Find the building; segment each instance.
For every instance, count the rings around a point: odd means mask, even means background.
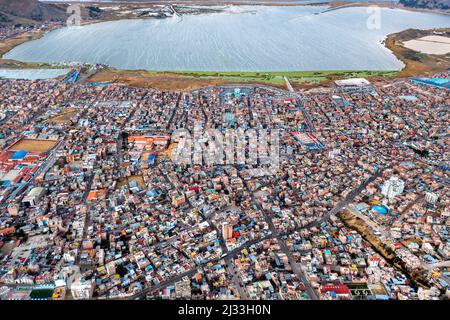
[[[17,216],[19,211],[19,205],[15,203],[10,203],[7,208],[8,214],[11,216]]]
[[[337,87],[345,92],[367,91],[372,89],[371,83],[366,79],[362,78],[350,78],[352,79],[348,79],[338,80],[334,81]]]
[[[334,81],[337,86],[342,87],[353,86],[357,87],[361,87],[370,85],[370,83],[367,79],[363,78],[350,78],[352,79],[348,79],[338,80]]]
[[[386,198],[390,200],[394,198],[395,196],[399,195],[403,192],[404,188],[404,181],[397,177],[392,177],[387,181],[385,182],[382,188],[382,192],[381,192]]]
[[[186,203],[186,199],[184,195],[185,194],[177,194],[172,197],[172,205],[178,207]]]
[[[224,240],[227,240],[232,238],[233,236],[233,230],[232,225],[227,222],[224,222],[222,225],[222,233]]]
[[[26,207],[34,206],[36,205],[39,199],[44,193],[44,188],[40,187],[36,187],[32,189],[31,189],[29,193],[23,198],[22,202]]]
[[[20,151],[16,151],[8,160],[8,161],[13,162],[19,162],[23,161],[28,152],[24,150],[18,150]]]
[[[427,192],[425,196],[426,201],[431,204],[435,204],[437,201],[439,197],[438,194],[430,192]]]
[[[188,279],[184,279],[180,281],[175,283],[175,297],[178,299],[190,299],[191,297],[191,291],[190,280]]]
[[[351,294],[349,289],[346,285],[342,284],[338,285],[334,285],[330,284],[332,285],[324,285],[320,287],[320,292],[324,297],[328,297],[334,299],[341,299],[346,300],[351,298]]]
[[[71,292],[73,299],[79,300],[92,298],[95,286],[93,280],[85,280],[77,279],[76,281],[72,283],[71,288]]]

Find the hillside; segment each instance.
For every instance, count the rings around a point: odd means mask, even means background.
[[[450,0],[399,0],[400,4],[402,4],[406,7],[418,8],[435,9],[441,9],[446,10],[450,9]]]
[[[21,23],[33,21],[39,22],[48,21],[61,21],[66,19],[67,17],[64,10],[57,6],[52,4],[43,3],[36,0],[0,0],[0,24],[5,23]]]

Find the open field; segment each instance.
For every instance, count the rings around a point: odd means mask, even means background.
[[[210,85],[220,85],[226,83],[226,82],[220,79],[205,79],[192,77],[182,76],[172,73],[141,71],[123,70],[121,71],[113,69],[106,69],[97,73],[90,78],[89,81],[94,82],[104,82],[111,81],[117,83],[122,83],[127,85],[145,88],[149,88],[150,87],[162,90],[191,90]]]
[[[102,82],[111,81],[144,88],[152,87],[161,90],[192,90],[207,86],[229,84],[255,84],[268,85],[285,89],[285,82],[282,76],[288,76],[294,87],[307,87],[325,83],[337,79],[345,79],[355,77],[377,77],[394,76],[397,72],[387,71],[310,71],[288,72],[218,72],[190,71],[168,72],[120,70],[110,68],[101,71],[90,78],[89,81],[96,82]]]
[[[24,150],[30,152],[38,152],[43,153],[48,151],[56,145],[57,141],[49,140],[42,140],[26,139],[22,139],[16,143],[7,150],[14,151]]]

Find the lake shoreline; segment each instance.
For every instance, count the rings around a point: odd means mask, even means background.
[[[258,73],[265,76],[257,77],[250,83],[261,84],[268,84],[276,86],[285,86],[280,82],[267,81],[263,78],[278,77],[279,73],[286,74],[294,74],[299,77],[313,73],[319,74],[321,79],[318,83],[297,83],[298,86],[305,87],[328,84],[331,80],[339,79],[339,75],[345,75],[349,73],[362,74],[369,72],[375,73],[367,77],[375,77],[381,74],[389,74],[384,76],[392,77],[413,76],[436,71],[442,71],[442,69],[425,67],[422,66],[418,68],[416,63],[412,63],[402,55],[399,47],[399,43],[391,39],[401,32],[387,35],[385,41],[381,44],[393,53],[398,60],[403,62],[404,68],[400,70],[384,71],[366,71],[362,70],[350,71],[331,71],[323,70],[275,72],[257,72],[251,71],[245,72],[185,71],[162,71],[140,70],[121,70],[114,68],[108,68],[107,71],[101,71],[101,76],[95,74],[88,79],[91,81],[111,81],[116,82],[131,83],[137,86],[144,86],[148,82],[154,82],[148,80],[146,74],[151,78],[156,76],[160,77],[173,78],[168,82],[173,82],[175,76],[188,81],[191,80],[195,82],[199,80],[207,85],[212,84],[222,84],[237,83],[236,78],[242,79],[253,78],[254,74]],[[48,32],[61,28],[57,26],[49,30],[23,35],[1,42],[0,53],[1,57],[15,47],[23,43],[41,38]],[[56,65],[45,63],[30,63],[1,58],[0,61],[0,68],[6,69],[59,68],[63,68],[68,67],[63,65]],[[111,20],[89,21],[83,24],[85,25],[106,22]],[[368,6],[370,3],[350,3],[351,7],[363,5]],[[223,75],[215,78],[211,74],[215,73]],[[343,2],[330,2],[337,6]],[[323,4],[302,4],[305,5],[319,5],[324,6]],[[142,78],[139,82],[132,78]],[[125,71],[127,77],[122,76]],[[235,72],[238,76],[231,75]],[[257,81],[260,78],[264,81]],[[234,80],[229,83],[229,79]]]

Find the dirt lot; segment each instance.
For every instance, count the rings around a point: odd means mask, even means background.
[[[11,147],[9,150],[14,151],[24,150],[30,152],[38,152],[43,153],[48,151],[56,145],[57,141],[49,140],[40,140],[26,139],[22,139]]]
[[[159,153],[159,156],[163,159],[170,159],[178,144],[179,143],[170,143],[170,144],[167,149]]]
[[[127,185],[129,182],[134,181],[141,187],[143,188],[145,187],[145,183],[142,176],[139,176],[135,175],[137,176],[133,176],[127,177],[122,179],[117,182],[116,188],[120,188],[123,186]]]
[[[88,80],[92,82],[105,82],[110,81],[118,83],[121,83],[133,86],[147,88],[154,88],[160,90],[194,90],[205,86],[226,84],[226,82],[219,79],[197,79],[190,77],[183,77],[179,75],[167,73],[151,73],[144,71],[125,71],[117,72],[108,69],[99,72]]]
[[[68,123],[73,116],[77,113],[77,110],[75,109],[67,109],[58,114],[53,117],[52,117],[48,120],[50,121],[57,124],[61,124]]]

